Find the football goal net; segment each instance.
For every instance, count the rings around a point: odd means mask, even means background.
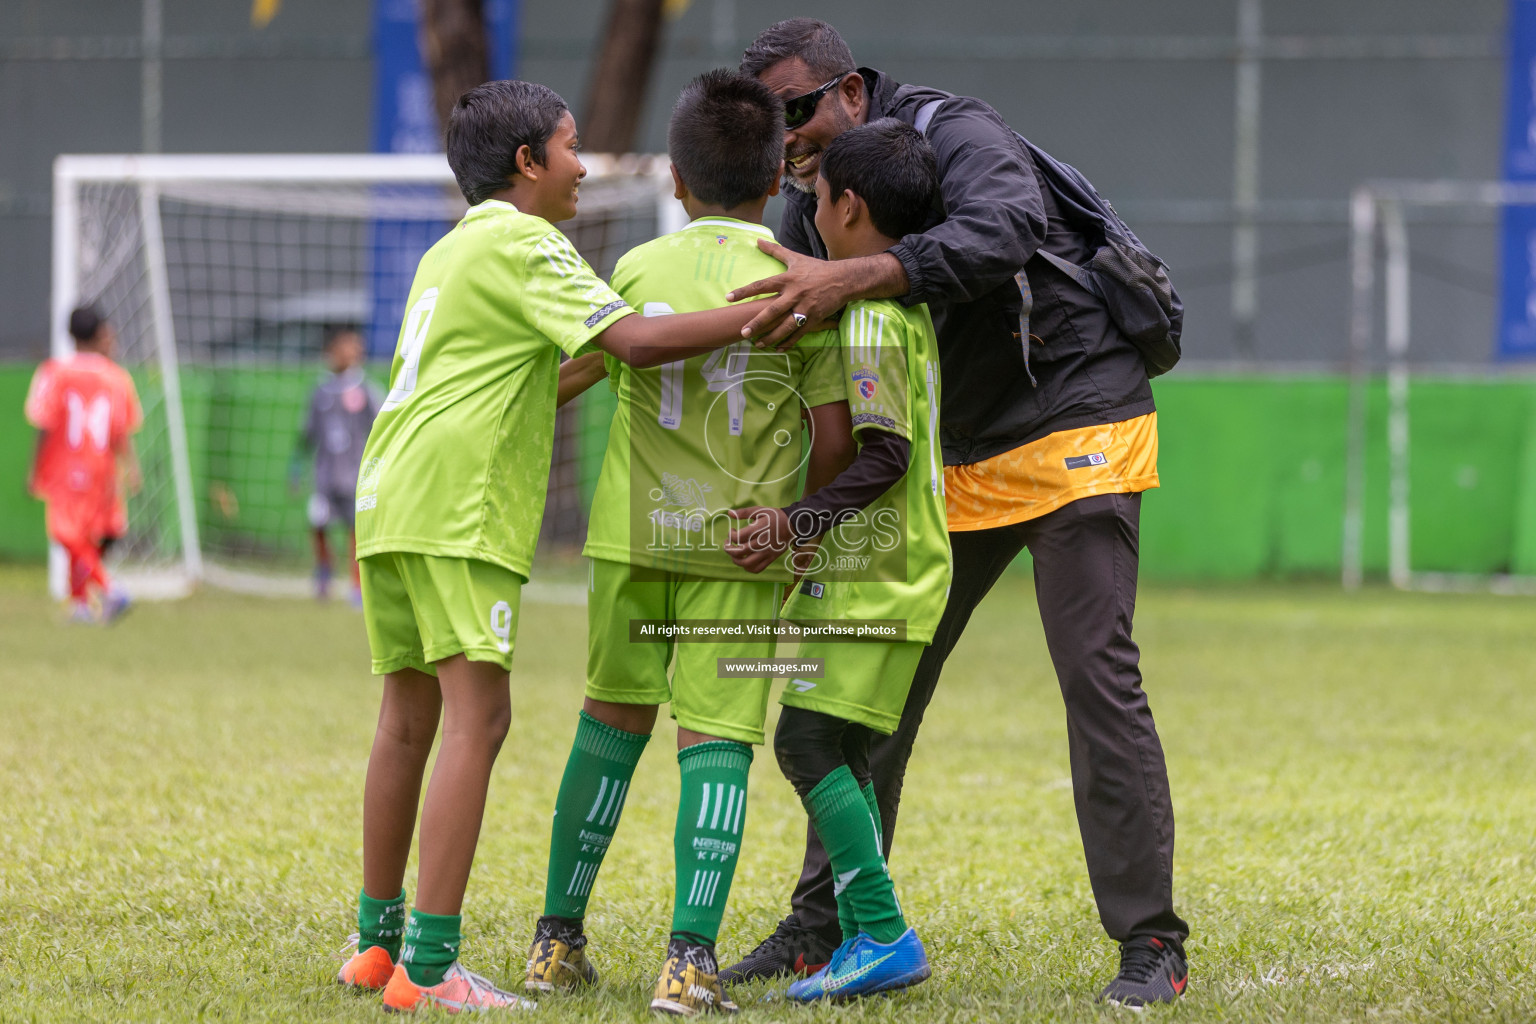
[[[259,592],[304,593],[309,551],[308,481],[295,473],[296,447],[310,395],[323,376],[322,337],[331,326],[360,327],[369,352],[368,374],[384,385],[419,256],[458,221],[466,206],[441,155],[157,156],[60,156],[55,164],[52,305],[54,355],[73,351],[65,327],[71,307],[93,302],[118,330],[118,358],[137,382],[146,421],[136,440],[144,483],[128,500],[129,531],[115,547],[119,575],[143,596],[182,594],[198,583]],[[681,226],[687,218],[672,194],[666,158],[587,156],[579,217],[561,227],[604,278],[627,249]],[[572,547],[584,536],[586,504],[606,439],[608,389],[596,388],[561,411],[541,546]]]
[[[1443,339],[1414,335],[1416,303],[1420,320],[1431,311],[1415,291],[1417,284],[1450,284],[1483,292],[1485,308],[1493,308],[1497,288],[1493,277],[1468,284],[1466,268],[1444,259],[1445,223],[1470,222],[1481,225],[1489,259],[1497,249],[1488,233],[1508,208],[1536,207],[1536,184],[1460,181],[1374,182],[1357,188],[1351,199],[1351,369],[1343,550],[1344,587],[1359,587],[1369,565],[1381,564],[1367,549],[1385,533],[1385,568],[1393,586],[1407,590],[1485,590],[1536,594],[1536,400],[1524,416],[1494,415],[1505,403],[1477,403],[1477,395],[1463,386],[1459,409],[1434,390],[1449,377],[1470,378],[1484,390],[1502,388],[1536,393],[1529,365],[1442,366],[1433,356]],[[1420,459],[1415,453],[1453,437],[1480,437],[1482,442]],[[1458,330],[1494,329],[1491,316],[1486,323],[1457,325]],[[1384,355],[1377,353],[1373,337],[1381,325]],[[1411,225],[1423,232],[1411,247]],[[1526,315],[1536,331],[1536,305]],[[1526,243],[1536,255],[1535,230]],[[1468,545],[1481,542],[1488,550],[1471,550]],[[1384,366],[1384,389],[1375,370]],[[1466,571],[1466,564],[1480,565],[1483,571]]]

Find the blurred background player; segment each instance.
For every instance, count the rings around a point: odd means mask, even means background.
[[[41,363],[33,378],[25,405],[26,417],[39,431],[30,484],[31,492],[46,502],[46,526],[49,537],[68,553],[71,617],[76,621],[111,621],[128,609],[128,595],[113,587],[101,561],[106,548],[126,531],[125,490],[136,493],[141,483],[131,436],[142,424],[142,411],[131,376],[113,361],[117,333],[94,307],[84,305],[70,313],[69,330],[76,346],[74,355]],[[93,591],[100,599],[99,613],[92,605]]]
[[[363,371],[367,351],[361,333],[353,326],[336,326],[326,331],[323,354],[330,373],[313,391],[290,476],[296,491],[300,472],[300,454],[313,457],[313,491],[308,504],[308,516],[312,532],[315,561],[315,595],[321,601],[328,597],[333,564],[327,532],[332,524],[344,523],[348,533],[348,562],[352,583],[352,603],[361,604],[359,578],[355,552],[355,509],[357,477],[367,439],[383,399]]]
[[[748,343],[639,371],[607,359],[618,398],[583,552],[592,559],[588,604],[589,654],[586,695],[555,807],[544,910],[529,951],[528,990],[569,988],[595,980],[582,923],[601,863],[616,830],[633,772],[664,702],[677,720],[680,793],[674,839],[676,885],[668,951],[650,1007],[676,1016],[730,1008],[719,986],[715,946],[740,851],[752,745],[763,743],[769,678],[719,678],[718,658],[769,658],[775,649],[771,636],[723,643],[632,643],[630,622],[697,619],[773,621],[791,574],[781,559],[762,577],[740,570],[724,552],[728,509],[747,503],[788,503],[798,495],[798,468],[808,458],[806,488],[813,489],[835,476],[851,456],[848,410],[836,352],[825,337],[808,339],[788,352],[753,352]],[[706,72],[683,89],[668,124],[675,193],[691,218],[687,227],[629,251],[614,269],[613,286],[625,300],[651,318],[721,307],[726,290],[780,266],[756,246],[773,235],[761,219],[782,171],[783,107],[764,85],[729,70]],[[802,415],[813,422],[811,452],[802,455]]]
[[[901,622],[905,634],[888,642],[802,641],[797,657],[822,662],[820,679],[791,679],[784,689],[774,745],[780,768],[793,784],[829,857],[842,941],[822,968],[789,986],[787,998],[800,1002],[851,998],[915,985],[931,976],[924,945],[904,918],[883,853],[880,814],[868,758],[872,736],[896,731],[916,669],[942,616],[951,575],[943,480],[937,433],[940,389],[937,342],[926,304],[904,306],[892,300],[861,300],[848,305],[839,324],[839,368],[859,445],[856,459],[830,485],[789,507],[741,509],[732,515],[749,518],[727,549],[738,565],[756,572],[794,543],[821,542],[782,615],[787,621]],[[922,227],[939,185],[934,153],[917,130],[892,118],[850,129],[829,145],[817,179],[816,226],[833,261],[879,253]]]

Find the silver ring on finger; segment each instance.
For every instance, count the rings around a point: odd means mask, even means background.
[[[809,318],[804,314],[797,312],[792,312],[791,317],[795,322],[797,329],[805,326]]]

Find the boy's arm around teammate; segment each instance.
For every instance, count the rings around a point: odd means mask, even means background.
[[[593,339],[593,344],[631,367],[641,368],[652,367],[697,355],[752,336],[744,330],[746,323],[767,307],[769,300],[758,301],[675,315],[664,318],[626,316],[616,321]],[[825,329],[828,325],[819,323],[802,328],[796,333],[797,338],[807,332]],[[766,346],[762,343],[756,343],[760,349]]]

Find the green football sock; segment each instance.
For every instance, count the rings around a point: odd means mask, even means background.
[[[709,741],[685,748],[678,753],[681,787],[674,842],[676,881],[672,936],[707,945],[715,944],[734,875],[743,828],[749,768],[753,757],[751,746],[733,741]]]
[[[411,982],[421,986],[433,986],[441,982],[447,970],[457,960],[461,935],[461,915],[432,915],[413,908],[407,923],[399,963],[404,965]]]
[[[845,889],[836,899],[840,927],[845,941],[856,936],[859,929],[850,898]],[[873,785],[870,781],[859,788],[868,807],[877,841],[877,848],[883,857],[882,838],[882,823]]]
[[[839,903],[841,922],[845,898],[857,929],[868,933],[879,943],[893,942],[907,930],[880,847],[880,839],[869,805],[847,766],[843,764],[829,775],[801,800],[828,854],[834,878],[834,891]]]
[[[559,790],[552,830],[543,914],[578,919],[584,917],[589,894],[618,823],[636,764],[649,740],[649,735],[626,732],[601,723],[583,710]]]
[[[859,788],[868,808],[872,821],[877,842],[880,846],[880,852],[884,857],[883,842],[883,825],[872,780]]]
[[[405,917],[405,893],[403,888],[398,896],[388,901],[372,899],[362,890],[359,894],[358,921],[359,940],[357,949],[359,953],[376,946],[385,948],[392,960],[398,960],[401,948]]]

